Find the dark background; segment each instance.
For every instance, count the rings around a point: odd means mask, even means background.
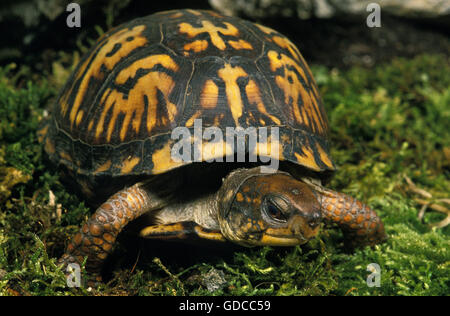
[[[65,21],[69,13],[64,8],[71,1],[55,0],[3,0],[0,4],[0,66],[12,62],[29,65],[35,71],[45,70],[59,51],[72,52],[82,45],[89,47],[98,36],[98,28],[105,31],[111,27],[132,19],[160,11],[181,8],[212,9],[208,1],[189,1],[169,0],[159,1],[137,0],[115,0],[111,1],[101,0],[80,0],[75,2],[81,5],[81,28],[68,28]],[[301,20],[295,17],[273,17],[261,19],[256,21],[273,28],[288,36],[297,45],[308,62],[320,64],[330,67],[346,68],[355,65],[371,67],[378,63],[388,61],[394,57],[411,57],[423,53],[448,53],[450,49],[448,38],[450,26],[450,19],[445,18],[431,19],[418,18],[410,19],[390,16],[382,11],[382,28],[368,28],[365,23],[366,16],[352,16],[347,14],[329,19],[313,19]],[[244,16],[242,17],[255,21],[252,17]]]

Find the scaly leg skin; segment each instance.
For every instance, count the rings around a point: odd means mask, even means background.
[[[167,195],[162,194],[158,195],[152,194],[141,182],[128,188],[122,190],[112,196],[96,210],[96,211],[82,227],[80,231],[74,236],[67,247],[65,254],[61,257],[59,261],[66,266],[71,263],[81,264],[86,256],[87,258],[86,267],[87,271],[96,277],[97,281],[101,281],[100,272],[103,262],[111,251],[118,235],[123,228],[130,222],[150,210],[163,207],[167,201]]]
[[[345,244],[346,248],[352,250],[357,247],[362,247],[367,245],[372,246],[376,244],[384,242],[387,238],[382,221],[378,215],[371,208],[357,200],[347,195],[322,188],[319,192],[320,200],[322,207],[322,213],[325,223],[329,224],[334,223],[338,225],[344,232]]]

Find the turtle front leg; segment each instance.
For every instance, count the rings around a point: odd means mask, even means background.
[[[181,222],[149,226],[141,230],[139,236],[148,239],[159,239],[164,240],[179,239],[192,239],[196,238],[223,242],[227,241],[226,240],[219,230],[213,230],[205,228],[199,225],[193,221],[183,221]]]
[[[343,230],[344,234],[346,247],[351,249],[368,245],[373,245],[384,242],[387,238],[382,221],[376,212],[361,202],[347,195],[324,188],[315,191],[319,194],[319,198],[322,208],[322,213],[325,223],[330,224],[335,223]]]
[[[103,262],[111,251],[114,243],[119,233],[127,224],[143,214],[151,210],[160,208],[166,205],[168,200],[167,196],[156,194],[147,188],[145,184],[139,183],[124,189],[111,196],[105,203],[102,204],[82,227],[80,231],[74,236],[67,247],[65,254],[59,259],[60,263],[67,265],[71,263],[75,263],[80,264],[87,257],[86,269],[91,273],[99,275]]]

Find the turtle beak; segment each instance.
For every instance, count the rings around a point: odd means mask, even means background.
[[[321,217],[319,213],[314,213],[307,217],[303,215],[293,215],[288,222],[287,226],[274,228],[275,227],[268,228],[262,236],[261,241],[264,245],[281,246],[291,246],[303,244],[307,242],[318,234]]]

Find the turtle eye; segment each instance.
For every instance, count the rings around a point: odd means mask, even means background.
[[[266,216],[263,216],[267,218],[271,221],[274,221],[278,223],[283,223],[287,222],[288,218],[287,219],[286,213],[288,210],[288,206],[287,202],[282,199],[278,197],[267,197],[264,201],[262,207],[263,214]]]

